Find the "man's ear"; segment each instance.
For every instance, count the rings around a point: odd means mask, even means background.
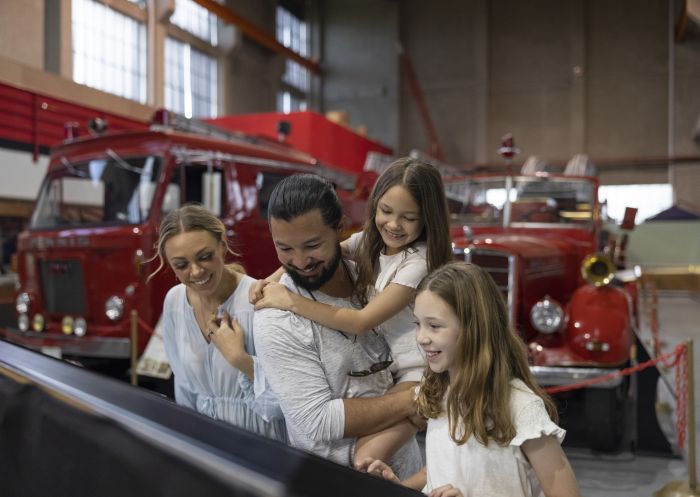
[[[341,218],[340,223],[339,221],[338,226],[336,229],[338,235],[342,235],[343,232],[347,223],[347,217],[348,216],[344,215]]]

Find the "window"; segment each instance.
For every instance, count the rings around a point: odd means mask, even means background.
[[[114,157],[99,159],[93,159],[86,163],[71,164],[65,160],[64,167],[51,173],[41,189],[31,224],[32,228],[48,229],[60,227],[72,227],[123,224],[138,224],[144,222],[149,214],[161,167],[161,160],[154,156],[130,158]]]
[[[215,117],[218,113],[217,95],[218,87],[218,65],[216,59],[194,48],[190,45],[170,37],[166,39],[165,50],[165,104],[168,109],[184,115],[189,118],[194,117]]]
[[[184,115],[189,118],[196,117],[214,117],[218,115],[218,62],[213,50],[218,44],[218,22],[215,16],[191,0],[177,0],[176,9],[171,19],[171,24],[184,31],[195,36],[195,40],[184,41],[182,34],[178,37],[178,30],[172,30],[165,43],[165,104],[168,109]]]
[[[143,23],[93,0],[72,0],[72,23],[73,79],[78,83],[82,84],[140,102],[145,104],[147,93],[146,66],[146,31]]]
[[[615,185],[601,186],[599,190],[600,202],[607,201],[607,215],[619,222],[623,220],[625,207],[633,207],[638,209],[635,221],[638,224],[673,205],[673,192],[671,184],[638,184],[636,185]]]
[[[225,182],[222,168],[195,164],[184,166],[184,174],[185,202],[195,202],[201,204],[217,216],[221,216],[225,211],[226,200],[225,195]]]
[[[278,94],[277,101],[278,111],[287,113],[292,111],[307,110],[307,99],[311,83],[311,76],[310,71],[295,61],[287,59],[286,68],[281,80],[281,89]],[[306,58],[309,54],[309,31],[308,24],[303,20],[304,12],[298,5],[290,3],[288,7],[296,5],[294,12],[283,6],[277,6],[277,25],[276,32],[277,40],[286,47]]]
[[[218,46],[218,25],[216,16],[212,14],[205,8],[197,4],[192,0],[176,0],[176,8],[170,20],[171,23],[192,34],[213,46]]]

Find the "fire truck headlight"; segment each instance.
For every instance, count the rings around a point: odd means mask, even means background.
[[[81,337],[85,335],[87,330],[87,324],[85,319],[81,317],[77,317],[74,322],[73,329],[73,333],[77,336]]]
[[[18,327],[20,331],[24,332],[28,331],[29,327],[29,318],[27,314],[20,314],[18,317]]]
[[[73,325],[74,321],[72,316],[66,316],[62,319],[61,324],[61,329],[64,334],[68,335],[72,333],[73,331]]]
[[[42,314],[37,313],[33,316],[32,323],[32,329],[36,332],[42,332],[44,329],[45,324],[45,320]]]
[[[16,301],[16,310],[18,314],[24,314],[28,313],[31,300],[30,296],[27,292],[23,292],[17,296]]]
[[[123,315],[124,305],[123,299],[117,296],[112,296],[108,298],[105,304],[105,313],[108,318],[112,321],[116,321],[120,319]]]
[[[541,333],[549,334],[554,333],[559,330],[563,320],[564,314],[563,310],[560,304],[546,296],[532,307],[530,314],[531,323],[535,329]]]

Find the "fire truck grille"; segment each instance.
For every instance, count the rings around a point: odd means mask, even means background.
[[[53,313],[85,315],[85,295],[83,283],[82,267],[80,261],[72,260],[47,260],[40,262],[40,269],[45,307],[49,313]]]
[[[515,278],[515,257],[510,254],[493,250],[481,249],[472,249],[465,254],[465,260],[481,267],[487,271],[494,280],[497,286],[501,292],[508,307],[511,322],[515,323],[515,311],[514,306],[516,301],[515,296],[516,289]]]

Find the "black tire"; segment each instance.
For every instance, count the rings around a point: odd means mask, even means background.
[[[627,421],[629,417],[626,411],[626,400],[629,387],[629,377],[624,377],[622,382],[615,388],[588,388],[585,393],[585,402],[586,422],[588,426],[588,436],[590,447],[594,450],[606,452],[616,452],[620,450],[625,439]]]

